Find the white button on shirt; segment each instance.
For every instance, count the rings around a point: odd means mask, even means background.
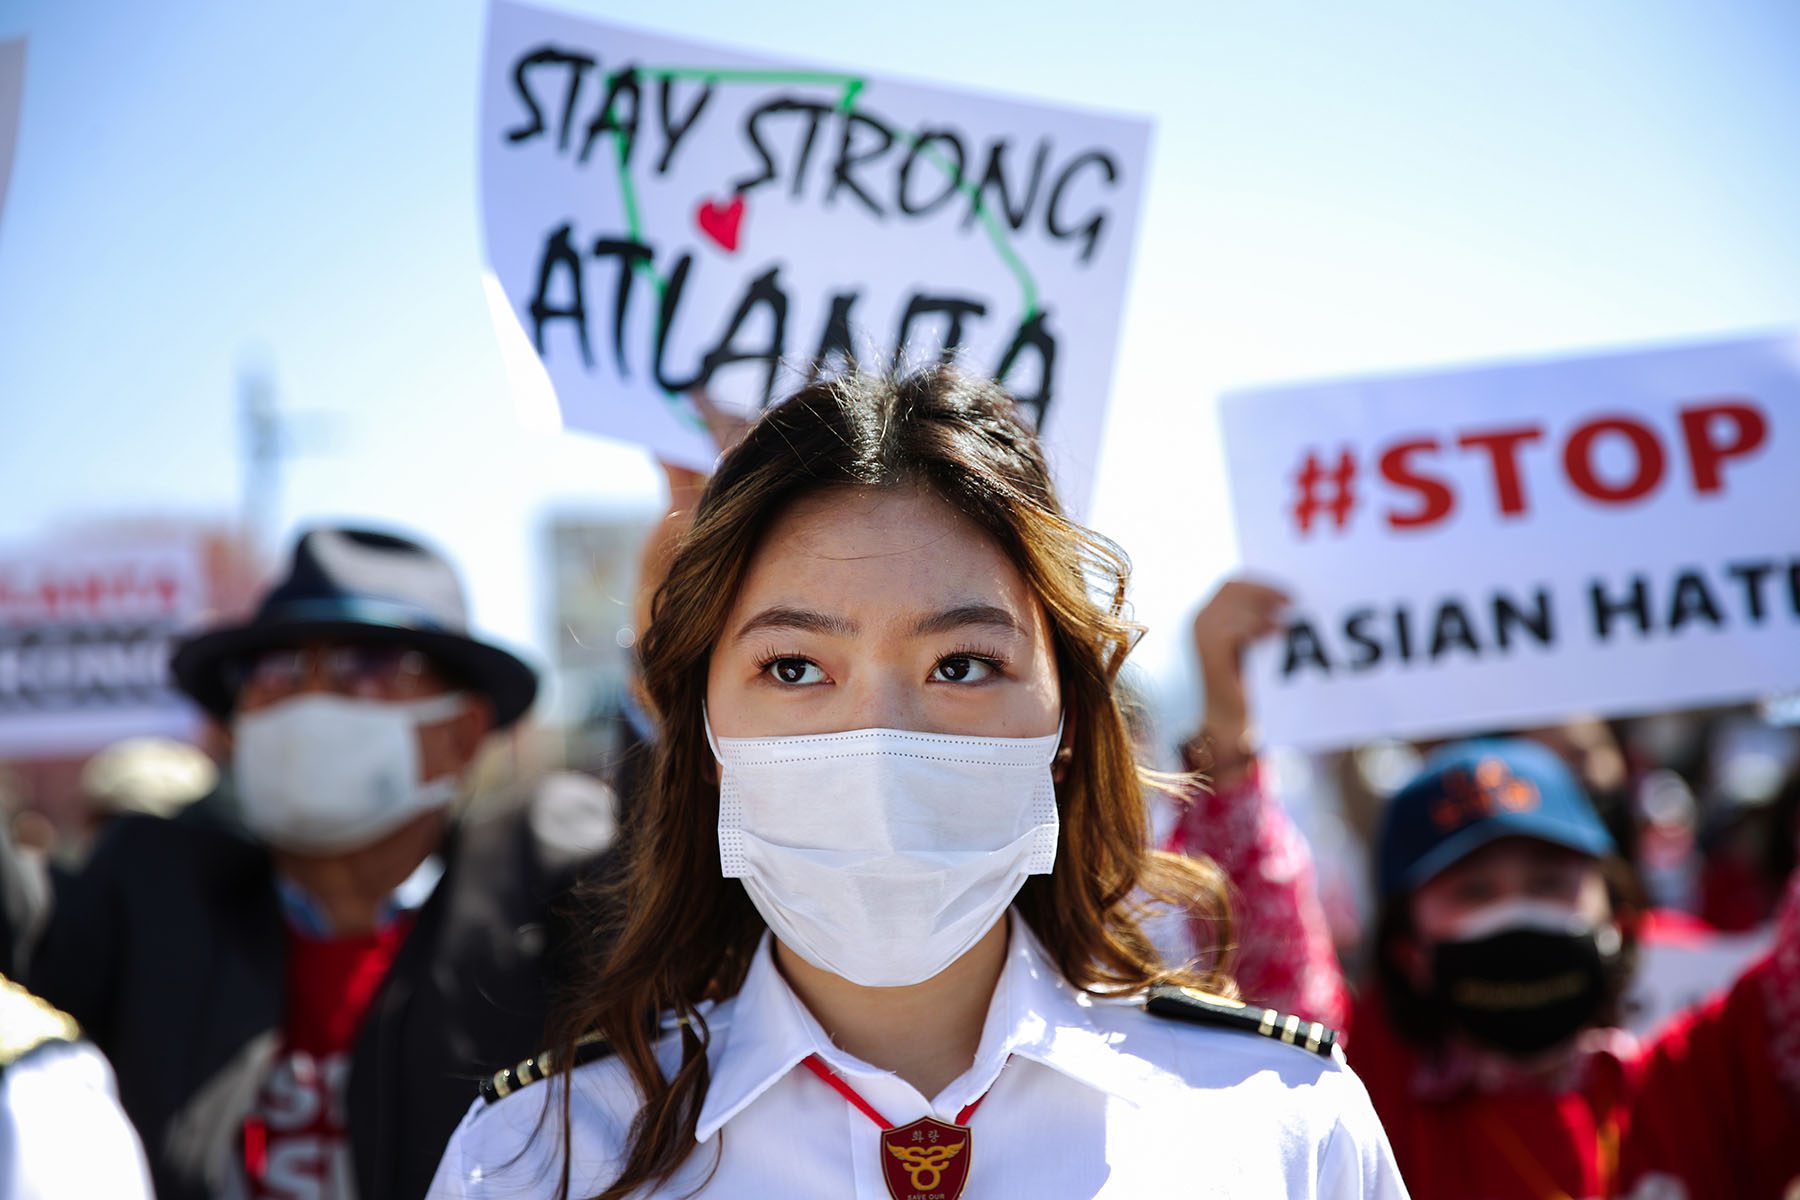
[[[1093,999],[1065,983],[1021,919],[1013,918],[1007,957],[971,1068],[934,1098],[835,1047],[779,974],[766,936],[739,994],[709,1012],[711,1084],[699,1116],[696,1151],[670,1181],[645,1195],[887,1200],[877,1124],[800,1063],[814,1052],[895,1126],[929,1115],[950,1123],[968,1103],[987,1095],[971,1122],[970,1170],[964,1200],[1059,1200],[1096,1197],[1406,1197],[1394,1159],[1362,1085],[1342,1062],[1253,1034],[1154,1017],[1134,1004]],[[478,1100],[450,1140],[427,1200],[481,1200],[554,1196],[560,1173],[560,1087],[572,1083],[573,1197],[593,1196],[618,1176],[638,1095],[622,1064],[605,1058],[491,1104]],[[662,1044],[667,1071],[679,1054],[676,1038]]]

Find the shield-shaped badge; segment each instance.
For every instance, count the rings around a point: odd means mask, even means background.
[[[971,1136],[969,1128],[926,1117],[909,1124],[886,1131],[881,1138],[883,1175],[893,1200],[957,1200],[962,1195],[969,1173]]]

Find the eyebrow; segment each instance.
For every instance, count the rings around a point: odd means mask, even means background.
[[[838,637],[854,637],[862,630],[859,624],[846,618],[796,606],[776,605],[763,610],[744,622],[733,636],[733,641],[741,641],[759,632],[786,630],[821,634]],[[922,617],[913,628],[913,636],[928,636],[970,627],[985,627],[1012,634],[1022,632],[1019,623],[1008,611],[997,606],[977,603],[958,606]]]
[[[1014,634],[1021,632],[1019,622],[1005,609],[989,604],[968,604],[949,609],[922,618],[915,627],[914,634],[920,636],[944,633],[967,627],[986,627]]]
[[[854,636],[860,628],[854,621],[813,610],[789,606],[777,605],[763,610],[746,621],[735,633],[734,640],[741,641],[758,632],[777,630],[790,630],[842,637]]]

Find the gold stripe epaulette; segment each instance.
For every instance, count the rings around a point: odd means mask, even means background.
[[[1151,990],[1145,1001],[1144,1008],[1153,1015],[1202,1024],[1228,1027],[1255,1033],[1329,1057],[1338,1036],[1337,1032],[1322,1024],[1192,988],[1166,985]]]
[[[53,1041],[77,1041],[81,1035],[76,1020],[0,974],[0,1068],[10,1065],[39,1047]]]
[[[552,1051],[547,1050],[514,1066],[502,1069],[489,1078],[482,1081],[480,1087],[481,1095],[486,1102],[493,1103],[524,1087],[543,1079],[563,1068]],[[604,1057],[612,1052],[612,1047],[600,1034],[585,1035],[576,1045],[573,1066],[580,1066]]]

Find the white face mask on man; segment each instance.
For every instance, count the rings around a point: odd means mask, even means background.
[[[707,733],[721,766],[719,836],[723,876],[741,879],[753,903],[782,943],[814,966],[866,987],[916,985],[942,971],[973,946],[1003,914],[1029,875],[1051,873],[1060,830],[1051,768],[1061,737],[990,738],[876,729],[817,735],[755,738],[715,737]]]
[[[448,720],[465,710],[466,697],[455,693],[411,701],[378,701],[323,693],[294,697],[239,717],[233,724],[233,771],[243,820],[252,833],[275,848],[302,853],[330,854],[365,846],[394,831],[417,814],[451,803],[461,786],[458,773],[452,772],[430,781],[420,779],[419,727]]]

